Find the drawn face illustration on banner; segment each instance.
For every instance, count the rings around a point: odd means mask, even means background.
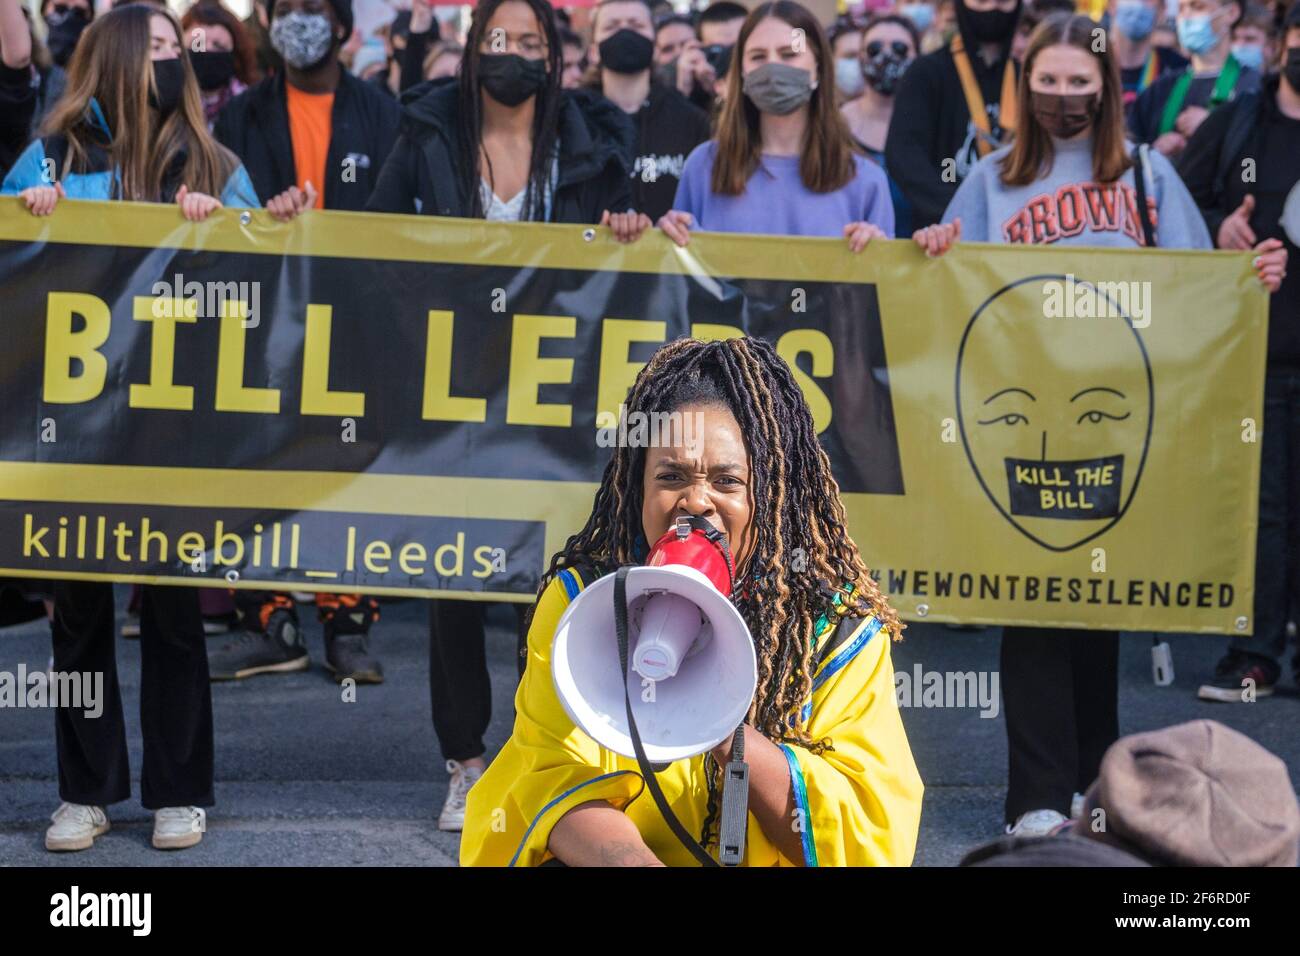
[[[1068,551],[1104,533],[1124,515],[1139,484],[1149,445],[1153,408],[1152,377],[1147,354],[1139,332],[1113,296],[1069,275],[1025,278],[999,292],[976,312],[965,329],[957,361],[956,394],[962,441],[976,476],[993,505],[1018,531],[1050,551]]]

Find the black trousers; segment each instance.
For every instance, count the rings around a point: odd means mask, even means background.
[[[186,587],[145,586],[141,603],[141,674],[140,717],[143,745],[141,800],[144,807],[153,810],[171,806],[213,806],[213,723],[207,654],[197,590]],[[57,708],[55,714],[60,796],[66,802],[105,806],[130,797],[130,774],[122,704],[115,659],[115,617],[112,585],[105,582],[56,581],[53,628],[54,671],[103,673],[103,712],[97,717],[86,717],[82,708]]]
[[[483,738],[491,719],[491,686],[486,660],[484,618],[487,602],[447,599],[430,600],[429,645],[429,678],[433,726],[444,758],[460,762],[486,754]],[[518,672],[522,676],[526,643],[525,617],[530,604],[515,604],[518,636]]]
[[[1266,375],[1258,519],[1253,634],[1232,637],[1231,649],[1267,657],[1279,663],[1285,651],[1287,620],[1300,613],[1300,372],[1269,371]]]
[[[1118,632],[1024,627],[1005,627],[1001,645],[1001,677],[1009,757],[1009,776],[1005,812],[1007,824],[1031,809],[1053,809],[1068,816],[1074,792],[1084,792],[1096,778],[1104,751],[1118,738]]]

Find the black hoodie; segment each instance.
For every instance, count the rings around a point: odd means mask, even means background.
[[[938,223],[963,178],[978,159],[974,127],[950,48],[946,46],[917,58],[904,73],[897,90],[885,150],[887,171],[912,205],[912,228]],[[997,119],[1004,71],[1015,26],[1004,40],[999,58],[991,67],[985,64],[967,21],[969,14],[963,3],[957,2],[957,17],[962,38],[989,114],[990,128],[996,137],[999,130]]]
[[[12,69],[0,61],[0,177],[2,177],[28,144],[30,137],[30,128],[37,105],[37,87],[33,84],[32,69],[28,66]]]
[[[460,163],[458,78],[446,78],[420,84],[401,94],[404,107],[401,132],[366,208],[372,211],[462,217],[470,216],[470,197],[464,194],[458,169]],[[632,201],[629,173],[636,132],[629,118],[617,106],[587,91],[564,91],[559,110],[559,171],[550,222],[597,224],[605,210],[626,212]]]
[[[694,148],[710,138],[710,122],[707,114],[695,106],[675,88],[666,87],[652,81],[647,99],[641,109],[630,117],[636,128],[635,155],[631,171],[633,198],[633,208],[648,215],[654,222],[671,209],[685,161]]]

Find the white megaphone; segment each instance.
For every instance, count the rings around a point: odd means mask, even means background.
[[[648,761],[661,764],[705,753],[732,736],[749,710],[757,685],[757,663],[751,636],[741,615],[729,599],[732,571],[721,534],[699,519],[679,518],[675,527],[656,542],[644,566],[630,569],[625,580],[628,612],[628,685],[635,721]],[[604,748],[628,757],[636,757],[628,724],[615,621],[613,573],[584,589],[561,616],[552,650],[552,676],[562,705],[574,723]]]

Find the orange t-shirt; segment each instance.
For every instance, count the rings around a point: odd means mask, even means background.
[[[318,192],[314,208],[324,208],[326,165],[331,136],[334,93],[312,94],[303,91],[286,82],[287,106],[297,185],[302,190],[309,179]]]

